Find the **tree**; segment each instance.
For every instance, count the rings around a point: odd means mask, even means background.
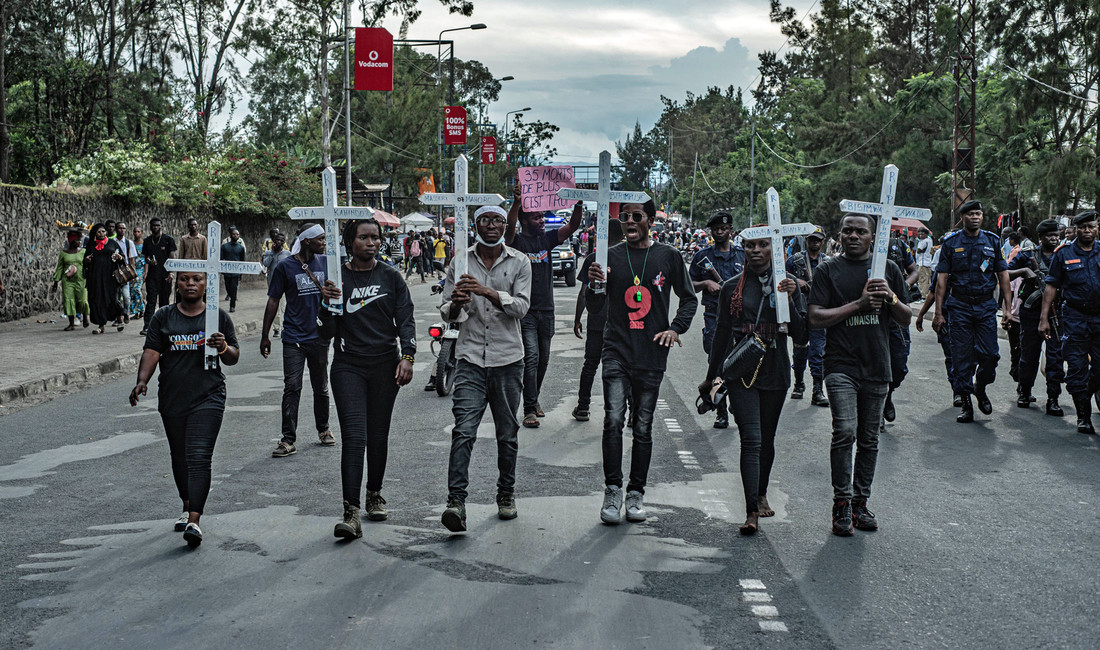
[[[616,142],[616,152],[624,167],[622,178],[623,190],[643,190],[651,188],[650,174],[654,167],[657,158],[653,141],[650,137],[642,133],[640,123],[636,122],[633,134],[628,136],[624,143]]]

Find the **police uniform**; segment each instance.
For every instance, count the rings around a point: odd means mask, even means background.
[[[1078,240],[1057,249],[1052,257],[1046,283],[1061,290],[1062,306],[1062,352],[1067,366],[1066,388],[1074,400],[1078,418],[1078,432],[1093,433],[1090,397],[1100,389],[1100,243],[1094,242],[1090,251],[1082,250]],[[1079,215],[1072,220],[1075,226],[1096,220],[1096,213],[1090,211]]]
[[[805,390],[803,378],[804,371],[808,363],[813,384],[812,403],[816,405],[828,406],[828,401],[823,388],[823,357],[827,330],[818,328],[810,328],[808,342],[804,344],[794,343],[792,362],[795,383],[791,395],[791,399],[801,399]],[[812,281],[813,275],[819,265],[828,258],[823,248],[819,250],[817,259],[810,258],[807,249],[792,255],[786,261],[786,272],[793,278],[804,281],[808,286]],[[821,227],[817,227],[808,237],[817,237],[824,241],[825,233]],[[802,291],[808,294],[809,286]]]
[[[1008,265],[1010,271],[1029,268],[1037,274],[1035,279],[1024,279],[1020,287],[1020,325],[1019,329],[1020,357],[1018,374],[1019,390],[1018,407],[1027,408],[1032,400],[1031,393],[1039,368],[1040,353],[1045,342],[1045,376],[1047,397],[1046,413],[1060,417],[1065,414],[1057,402],[1065,376],[1062,352],[1060,322],[1058,315],[1058,300],[1052,305],[1050,318],[1052,340],[1046,342],[1039,331],[1042,297],[1053,254],[1044,256],[1041,247],[1028,250],[1021,250]],[[1058,225],[1052,218],[1038,224],[1036,231],[1039,236],[1056,232]]]
[[[972,419],[971,395],[977,393],[980,407],[985,402],[984,412],[991,410],[984,388],[994,381],[999,357],[997,330],[997,303],[993,293],[998,284],[998,274],[1007,270],[1007,263],[1001,250],[999,237],[994,233],[981,229],[973,238],[961,230],[947,236],[941,249],[936,273],[947,274],[947,293],[943,301],[951,313],[949,332],[952,360],[955,372],[955,392],[964,398],[964,414],[959,417],[960,421],[970,421],[964,417],[968,411]],[[961,206],[959,214],[981,209],[980,203],[972,201]]]
[[[892,380],[890,386],[891,392],[898,388],[908,374],[907,361],[912,343],[908,326],[902,326],[891,320],[889,341],[890,348]],[[909,267],[915,266],[915,259],[907,242],[899,237],[891,237],[890,246],[887,256],[889,260],[894,262],[901,270],[903,277],[909,278]],[[908,296],[900,296],[904,301],[908,303]]]
[[[724,252],[718,250],[713,246],[708,246],[696,252],[689,267],[689,277],[694,282],[713,280],[721,284],[743,271],[745,258],[743,249],[735,245],[731,238],[730,249]],[[703,291],[701,301],[704,311],[703,348],[709,359],[717,323],[718,295]],[[732,217],[728,213],[720,212],[712,216],[707,223],[708,228],[719,226],[732,226]],[[720,429],[728,426],[728,412],[726,402],[724,398],[718,405],[715,426]]]

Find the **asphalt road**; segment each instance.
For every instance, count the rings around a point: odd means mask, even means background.
[[[646,524],[600,525],[600,417],[581,424],[570,418],[584,345],[571,334],[573,290],[558,285],[558,332],[542,400],[547,416],[538,430],[521,429],[517,492],[520,517],[508,523],[495,519],[495,447],[488,413],[471,466],[468,534],[451,536],[437,521],[445,500],[451,400],[422,391],[430,355],[421,352],[413,384],[398,397],[384,490],[391,519],[366,525],[362,541],[338,544],[330,531],[341,515],[338,449],[315,445],[306,388],[298,455],[279,460],[269,457],[279,433],[281,360],[260,358],[257,338],[244,339],[243,362],[229,371],[229,403],[214,461],[215,482],[203,521],[205,543],[191,552],[171,529],[178,509],[163,432],[152,397],[133,409],[125,401],[134,378],[127,377],[0,417],[5,445],[0,446],[0,646],[7,647],[439,647],[693,648],[706,647],[1094,647],[1100,637],[1097,580],[1100,575],[1100,443],[1074,432],[1072,415],[1060,420],[1017,408],[1006,371],[991,390],[997,411],[972,425],[957,425],[934,334],[915,334],[910,376],[896,397],[899,417],[882,438],[872,506],[883,529],[840,539],[829,534],[829,410],[790,400],[781,421],[770,499],[778,514],[752,539],[736,534],[743,517],[736,428],[717,432],[692,407],[703,361],[699,315],[682,349],[673,350],[657,417]],[[420,334],[425,335],[436,301],[422,285],[413,288]]]

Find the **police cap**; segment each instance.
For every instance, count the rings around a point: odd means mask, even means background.
[[[970,200],[965,202],[959,207],[958,212],[961,215],[976,210],[980,211],[983,209],[981,203],[976,200]]]
[[[721,211],[714,214],[707,222],[707,227],[724,226],[732,226],[732,216],[727,212]]]
[[[1097,220],[1097,214],[1095,210],[1090,210],[1081,213],[1075,216],[1072,221],[1074,226],[1078,226],[1085,223],[1093,222]]]
[[[1057,232],[1059,228],[1059,224],[1057,220],[1053,219],[1047,219],[1040,222],[1036,227],[1036,235],[1042,235]]]

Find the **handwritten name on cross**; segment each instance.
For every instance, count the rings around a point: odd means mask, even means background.
[[[846,200],[840,202],[840,209],[845,212],[879,217],[876,230],[870,278],[884,280],[886,264],[888,258],[890,234],[894,218],[906,218],[924,221],[931,219],[932,213],[929,209],[895,206],[895,202],[898,176],[898,169],[894,164],[885,166],[879,203],[874,203]]]
[[[468,193],[468,161],[464,154],[455,159],[454,174],[454,183],[455,191],[450,193],[425,193],[420,196],[420,201],[426,205],[443,206],[452,206],[455,214],[455,235],[454,239],[455,253],[453,260],[455,281],[468,272],[467,250],[468,246],[469,218],[468,208],[472,206],[499,205],[505,201],[504,197],[498,194],[482,193]]]
[[[252,262],[224,261],[220,260],[221,236],[221,226],[219,222],[213,221],[208,224],[207,243],[207,256],[206,260],[170,259],[165,262],[165,270],[179,272],[201,272],[206,274],[206,303],[203,346],[205,354],[205,369],[217,369],[217,350],[205,345],[206,337],[219,331],[219,300],[220,296],[219,273],[248,274],[261,274],[263,268],[260,263]]]
[[[338,287],[342,287],[339,247],[341,237],[339,219],[364,219],[373,216],[374,210],[369,207],[340,207],[336,205],[337,192],[335,172],[332,167],[326,167],[322,173],[322,193],[323,205],[318,207],[295,207],[287,211],[291,220],[314,221],[322,222],[326,237],[326,274]],[[343,310],[343,297],[327,303],[329,310],[339,315]]]
[[[651,199],[645,192],[611,191],[610,183],[611,154],[605,150],[599,154],[599,176],[597,190],[569,188],[560,188],[557,193],[560,198],[568,200],[593,201],[597,203],[596,239],[595,260],[607,272],[608,233],[610,216],[609,212],[611,203],[634,203],[643,204]],[[602,284],[593,288],[596,293],[603,293],[605,289]]]
[[[778,192],[773,188],[769,188],[766,192],[768,221],[768,225],[742,230],[741,235],[742,239],[758,239],[769,238],[771,242],[773,289],[776,300],[775,304],[777,323],[781,324],[790,323],[790,318],[788,300],[781,294],[778,287],[780,282],[786,279],[783,238],[800,235],[808,235],[817,228],[811,223],[782,224]]]

